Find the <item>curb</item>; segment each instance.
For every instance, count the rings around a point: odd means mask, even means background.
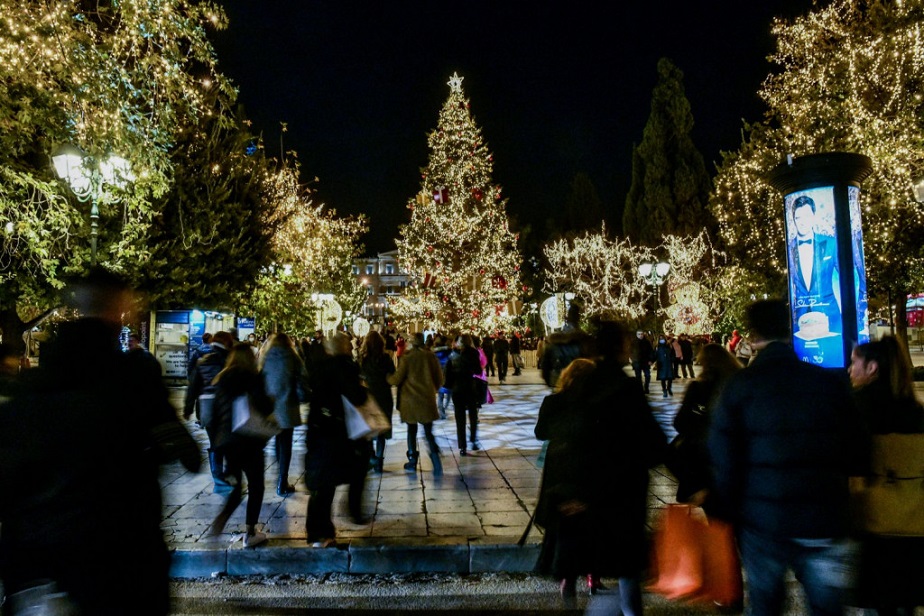
[[[404,537],[399,539],[353,539],[334,548],[321,549],[309,547],[304,541],[286,540],[270,540],[266,545],[246,550],[239,540],[224,549],[189,547],[172,549],[170,578],[193,578],[229,576],[341,573],[370,574],[415,573],[423,572],[464,574],[469,573],[530,572],[534,570],[539,555],[540,543],[532,543],[520,547],[515,540],[487,543],[480,539],[452,538],[441,539]]]

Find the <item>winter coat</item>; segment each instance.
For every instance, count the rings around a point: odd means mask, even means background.
[[[585,570],[571,573],[593,572],[606,577],[636,576],[647,566],[649,555],[647,528],[649,469],[665,460],[667,442],[663,432],[655,420],[639,382],[625,373],[618,361],[605,360],[600,362],[584,388],[573,397],[547,398],[556,408],[546,410],[545,416],[550,420],[550,440],[544,481],[541,490],[554,497],[552,504],[562,499],[579,501],[587,505],[580,524],[585,539],[579,547]],[[546,434],[537,422],[537,436]],[[540,561],[540,571],[551,561]],[[543,517],[544,524],[550,525],[549,519]]]
[[[361,367],[361,374],[369,393],[371,394],[391,424],[394,407],[394,403],[391,386],[388,382],[388,376],[395,373],[395,365],[392,359],[387,355],[383,353],[377,357],[367,357],[362,360]],[[392,437],[390,429],[384,435],[387,439]]]
[[[360,368],[350,355],[326,356],[318,365],[310,382],[310,406],[306,436],[305,483],[309,490],[328,488],[351,482],[364,475],[368,468],[368,440],[353,441],[347,437],[342,395],[355,404],[363,404],[368,394],[360,379]]]
[[[207,427],[212,435],[211,445],[215,449],[221,450],[233,447],[262,449],[266,443],[266,439],[249,437],[234,434],[232,430],[232,411],[234,400],[241,395],[248,395],[253,408],[265,416],[272,414],[274,410],[273,400],[265,393],[263,377],[258,373],[251,372],[239,367],[232,367],[222,375],[215,387],[215,398],[211,420]]]
[[[280,427],[284,429],[294,428],[302,424],[300,409],[299,388],[303,385],[306,374],[304,365],[293,348],[286,346],[272,346],[266,352],[261,372],[265,383],[266,394],[272,398],[274,402],[273,411]]]
[[[711,469],[707,443],[711,412],[720,389],[720,384],[714,380],[695,380],[689,384],[680,407],[672,423],[678,434],[672,442],[668,460],[668,467],[678,480],[677,497],[678,502],[685,502],[695,493],[704,489],[711,489],[712,485]]]
[[[188,418],[194,411],[196,402],[200,394],[214,392],[213,379],[223,369],[229,352],[221,344],[211,343],[211,352],[199,358],[192,372],[192,379],[187,389],[184,407],[184,415]]]
[[[924,576],[924,537],[866,535],[861,537],[862,546],[857,585],[857,606],[875,608],[883,605],[906,606],[924,605],[924,585],[920,584]],[[871,383],[855,391],[855,399],[872,435],[898,433],[907,434],[924,432],[924,408],[914,400],[897,400],[892,394],[887,383],[878,378]]]
[[[772,341],[742,370],[728,380],[713,410],[708,445],[714,473],[715,494],[720,516],[768,538],[834,538],[847,536],[848,528],[848,476],[863,473],[869,458],[869,443],[845,377],[820,367],[801,362],[789,344]]]
[[[139,605],[138,598],[143,596],[146,615],[169,613],[168,567],[170,558],[160,525],[162,508],[159,472],[163,459],[154,428],[158,426],[173,431],[185,431],[169,401],[167,388],[120,350],[118,343],[119,326],[97,319],[85,318],[60,325],[56,340],[43,345],[41,366],[24,374],[16,397],[0,405],[0,573],[7,597],[23,589],[25,583],[40,579],[56,580],[59,589],[78,602],[82,614],[114,613],[114,606]],[[112,490],[118,490],[117,504],[130,514],[119,520],[119,530],[132,546],[117,558],[102,558],[88,565],[88,556],[99,550],[100,526],[113,515]],[[200,460],[199,448],[193,447],[194,466],[183,459],[189,470],[196,473]]]
[[[439,418],[435,395],[443,382],[443,377],[439,362],[432,352],[424,348],[410,347],[400,358],[396,372],[388,377],[388,382],[399,388],[398,408],[402,421],[406,423],[429,423]]]
[[[673,349],[666,343],[659,343],[655,350],[655,354],[657,369],[657,380],[672,380],[674,377],[672,363],[674,355]]]
[[[470,347],[459,349],[454,350],[447,363],[445,373],[445,381],[447,386],[452,392],[453,401],[458,400],[462,404],[477,400],[477,385],[475,381],[475,376],[481,373],[480,357],[475,349]]]
[[[565,333],[555,333],[550,335],[542,350],[539,361],[543,378],[547,385],[551,387],[555,386],[562,371],[575,359],[579,357],[590,357],[593,353],[593,342],[592,337],[580,330],[572,330]]]

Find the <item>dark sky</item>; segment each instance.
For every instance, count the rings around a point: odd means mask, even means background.
[[[231,25],[215,37],[220,69],[240,87],[240,99],[271,154],[280,150],[280,121],[289,125],[282,146],[297,151],[305,181],[318,177],[316,199],[344,214],[367,213],[372,231],[364,238],[368,254],[393,249],[398,226],[410,219],[405,204],[419,189],[419,169],[428,163],[427,133],[436,128],[439,112],[450,91],[446,83],[454,70],[464,77],[463,89],[494,158],[494,181],[503,187],[511,216],[539,227],[563,204],[574,174],[588,172],[607,208],[621,212],[631,172],[631,149],[640,139],[648,117],[658,58],[668,57],[681,69],[695,122],[693,138],[712,173],[721,151],[738,148],[742,119],[759,120],[764,109],[755,92],[772,67],[766,59],[774,45],[769,31],[773,16],[792,17],[810,10],[813,0],[718,0],[622,1],[396,0],[385,2],[342,0],[223,0]]]

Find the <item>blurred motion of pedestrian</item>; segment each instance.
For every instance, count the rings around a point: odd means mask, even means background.
[[[905,348],[897,337],[885,336],[879,340],[859,345],[853,350],[849,372],[854,389],[854,397],[872,435],[888,435],[893,434],[916,435],[918,457],[905,460],[909,468],[924,468],[924,408],[916,398],[911,366]],[[924,537],[875,534],[865,531],[861,536],[861,556],[858,578],[857,601],[850,604],[866,608],[874,608],[882,616],[913,616],[916,607],[924,604]],[[889,481],[880,477],[878,481]]]
[[[15,397],[0,406],[0,575],[8,599],[14,610],[21,594],[43,588],[64,593],[77,614],[122,615],[127,609],[138,614],[163,615],[170,613],[169,577],[170,556],[160,527],[162,511],[159,475],[161,465],[180,460],[189,471],[196,472],[201,462],[199,449],[176,415],[164,384],[122,352],[119,340],[122,314],[138,308],[132,292],[120,278],[99,268],[67,285],[62,303],[77,310],[79,319],[60,324],[56,338],[44,345],[41,365],[28,373]],[[101,532],[112,519],[113,502],[130,514],[118,517],[118,557],[99,558]]]
[[[359,352],[359,361],[362,377],[369,392],[373,397],[391,425],[393,418],[394,403],[391,386],[388,382],[388,376],[395,373],[395,366],[393,360],[386,354],[384,349],[385,341],[381,334],[371,329],[365,337]],[[384,456],[386,441],[392,439],[392,431],[390,427],[387,431],[376,436],[374,457],[372,462],[373,472],[382,473],[384,469]]]
[[[284,498],[295,492],[295,488],[289,482],[289,473],[293,448],[294,429],[302,424],[300,404],[303,399],[307,401],[306,386],[307,374],[306,369],[294,346],[292,339],[284,332],[278,332],[268,338],[259,356],[259,370],[264,380],[266,393],[273,401],[273,413],[281,430],[274,438],[274,442],[278,471],[276,494]]]
[[[712,480],[707,441],[712,410],[724,384],[742,367],[733,355],[722,345],[711,343],[701,349],[698,359],[701,369],[699,377],[687,386],[682,403],[672,423],[678,434],[672,442],[668,460],[668,467],[678,480],[677,501],[703,507],[711,490]]]
[[[223,370],[217,374],[213,382],[216,395],[209,427],[214,437],[211,446],[227,460],[229,472],[236,480],[223,508],[210,527],[210,535],[220,534],[230,517],[242,501],[243,487],[243,477],[247,479],[247,501],[245,519],[246,529],[243,539],[244,547],[253,547],[265,542],[267,538],[265,534],[256,530],[265,490],[264,479],[264,449],[268,440],[236,434],[232,431],[233,404],[236,397],[247,395],[252,408],[266,417],[273,412],[273,401],[266,395],[263,377],[259,373],[251,345],[247,342],[238,342],[233,345]]]
[[[396,372],[388,377],[388,382],[399,389],[398,409],[402,420],[407,426],[407,462],[403,467],[410,472],[415,472],[419,458],[419,453],[417,440],[418,424],[423,426],[435,475],[442,474],[440,451],[433,433],[433,423],[439,416],[436,403],[436,394],[443,382],[443,375],[435,355],[425,346],[422,333],[417,332],[408,342],[405,351],[399,359]]]
[[[759,352],[747,368],[729,377],[714,407],[707,443],[714,473],[712,515],[734,523],[744,572],[748,610],[754,614],[780,614],[786,599],[786,573],[791,570],[803,588],[812,614],[840,614],[845,604],[854,572],[856,545],[850,537],[848,478],[862,473],[869,461],[869,441],[844,375],[800,361],[791,345],[789,306],[782,300],[760,300],[747,307],[746,318],[751,344]]]
[[[444,335],[440,334],[436,337],[433,349],[434,354],[439,362],[441,369],[445,376],[447,363],[452,353],[452,349]],[[447,415],[447,409],[451,400],[451,391],[444,382],[437,392],[437,406],[440,419],[446,419]]]
[[[349,484],[348,497],[349,514],[355,524],[368,523],[362,512],[362,494],[371,452],[370,442],[365,440],[353,441],[347,436],[342,395],[355,405],[362,405],[368,394],[361,381],[359,365],[353,360],[350,339],[337,332],[325,340],[326,355],[313,372],[310,383],[310,406],[306,436],[305,481],[309,494],[306,524],[306,540],[313,547],[330,547],[335,545],[336,530],[332,520],[332,507],[336,489],[340,485]]]
[[[234,342],[229,332],[219,331],[214,334],[210,342],[210,351],[198,359],[192,370],[192,379],[187,389],[184,408],[184,418],[189,419],[195,410],[198,410],[198,418],[205,429],[209,439],[208,455],[210,470],[216,491],[228,490],[232,487],[228,480],[228,475],[223,455],[212,446],[214,438],[209,426],[211,422],[210,417],[213,409],[215,392],[214,378],[224,367],[230,350]]]
[[[583,533],[582,524],[586,523],[586,506],[580,498],[574,479],[580,469],[584,439],[584,421],[580,415],[584,410],[578,400],[586,382],[595,369],[594,361],[584,358],[575,358],[558,376],[555,392],[543,398],[534,432],[537,439],[549,442],[543,468],[540,493],[535,512],[535,522],[544,532],[537,568],[538,573],[552,575],[560,584],[563,598],[570,599],[579,575],[595,576],[592,545]]]
[[[674,352],[665,335],[662,334],[659,338],[654,351],[654,357],[656,365],[657,377],[661,384],[663,397],[666,398],[673,395],[672,388],[672,382],[674,378],[674,369],[673,365],[675,357]]]

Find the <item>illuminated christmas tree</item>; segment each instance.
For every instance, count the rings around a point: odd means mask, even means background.
[[[417,321],[430,328],[477,332],[508,328],[514,307],[512,302],[524,291],[519,282],[520,257],[516,246],[517,238],[510,230],[500,187],[492,182],[493,158],[470,112],[470,104],[462,89],[462,78],[455,73],[448,83],[451,92],[441,110],[437,128],[427,137],[431,152],[428,165],[422,172],[421,192],[408,203],[412,220],[401,228],[398,243],[400,264],[410,274],[412,283],[406,294],[393,304],[392,313],[406,321]]]

